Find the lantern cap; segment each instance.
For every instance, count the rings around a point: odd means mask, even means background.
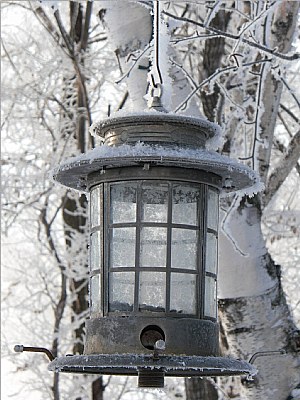
[[[120,111],[113,116],[102,120],[92,125],[89,132],[94,136],[99,136],[105,144],[112,145],[133,144],[139,141],[145,143],[153,144],[162,143],[167,144],[170,146],[175,145],[202,148],[216,149],[222,140],[221,130],[220,126],[205,119],[165,112],[165,110],[157,107],[157,110],[153,108],[144,112],[134,113],[124,112]]]

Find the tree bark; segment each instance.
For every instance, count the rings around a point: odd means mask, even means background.
[[[220,242],[220,259],[221,263],[219,277],[219,307],[222,329],[227,340],[223,342],[222,350],[225,354],[229,354],[235,357],[247,360],[256,352],[285,350],[285,355],[274,355],[257,359],[255,365],[260,372],[251,384],[244,380],[240,387],[239,393],[242,399],[253,400],[267,397],[273,400],[282,400],[290,390],[297,382],[299,375],[299,358],[292,343],[292,339],[296,328],[292,321],[281,285],[280,267],[273,262],[265,247],[261,229],[261,215],[258,198],[255,198],[251,201],[244,200],[230,215],[225,227],[230,224],[230,236],[222,235]],[[232,238],[236,238],[234,242]]]
[[[187,400],[218,400],[218,392],[214,385],[207,379],[206,378],[192,377],[193,378],[185,379],[186,397]]]
[[[103,378],[104,377],[100,376],[93,382],[92,387],[92,400],[103,400],[104,398],[104,394],[105,386],[103,383]]]

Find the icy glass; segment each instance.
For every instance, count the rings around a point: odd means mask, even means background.
[[[187,314],[196,314],[196,282],[197,280],[196,275],[191,274],[177,273],[171,273],[171,282],[170,305],[170,312],[173,312]]]
[[[206,267],[206,271],[216,274],[217,272],[217,239],[215,235],[211,233],[207,233],[206,246],[206,261],[205,265]]]
[[[113,223],[136,222],[136,199],[137,187],[135,183],[127,182],[123,183],[112,184],[110,188],[111,215],[111,222]]]
[[[216,286],[216,282],[214,278],[212,277],[206,276],[205,279],[205,316],[210,317],[216,318],[217,316],[217,299]]]
[[[172,213],[172,222],[178,224],[198,225],[198,205],[200,197],[200,193],[199,189],[191,186],[177,184],[173,186],[173,193],[172,198],[173,202]]]
[[[135,272],[111,272],[109,275],[109,311],[133,311],[134,295]]]
[[[218,194],[215,190],[208,189],[208,193],[207,214],[207,227],[216,230],[218,230],[218,221],[219,201]]]
[[[135,246],[136,228],[132,227],[127,227],[125,228],[113,228],[111,233],[110,248],[110,267],[135,267]]]
[[[99,226],[101,223],[100,201],[102,201],[102,184],[101,186],[96,188],[91,191],[90,202],[90,221],[91,227]]]
[[[102,268],[101,267],[100,247],[101,246],[100,241],[100,231],[95,231],[97,232],[92,233],[90,239],[90,267],[91,271]]]
[[[159,227],[145,227],[141,229],[141,236],[140,259],[140,267],[166,267],[167,238],[167,229]]]
[[[171,267],[174,268],[197,269],[197,231],[192,230],[188,229],[181,229],[173,228],[172,231],[171,257]]]
[[[100,312],[101,308],[101,304],[100,283],[100,275],[95,275],[97,276],[92,276],[90,282],[90,291],[91,307],[91,311],[94,312]]]
[[[139,289],[139,308],[141,311],[145,310],[150,311],[165,311],[166,287],[166,274],[162,272],[140,272]]]
[[[142,221],[149,222],[167,222],[168,206],[168,183],[159,183],[143,183],[142,188]]]

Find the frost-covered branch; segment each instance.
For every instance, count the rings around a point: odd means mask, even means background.
[[[197,92],[203,87],[208,84],[215,81],[215,80],[219,75],[224,74],[230,71],[238,71],[238,67],[236,66],[229,66],[224,68],[218,69],[210,76],[202,82],[194,89],[190,92],[188,96],[175,108],[174,112],[177,112],[186,108],[188,103],[190,100],[195,94]],[[270,59],[264,59],[266,60],[262,60],[246,63],[241,65],[240,67],[243,68],[258,64],[266,63],[270,61]]]
[[[177,20],[193,24],[214,33],[216,37],[220,36],[226,38],[237,41],[240,41],[250,46],[270,55],[270,54],[281,59],[289,61],[296,60],[300,58],[300,54],[296,53],[289,55],[282,53],[278,52],[276,49],[272,49],[250,40],[231,33],[222,31],[216,28],[210,26],[206,26],[202,23],[185,17],[180,17],[170,13],[164,10],[165,15]]]
[[[279,163],[278,167],[274,169],[269,178],[267,184],[264,197],[263,198],[264,205],[266,206],[280,187],[293,168],[295,167],[300,157],[300,129],[294,136],[291,140],[288,147],[285,155]]]

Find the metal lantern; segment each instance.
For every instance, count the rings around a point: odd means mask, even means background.
[[[139,375],[139,387],[164,387],[164,376],[212,376],[250,374],[255,370],[247,362],[219,357],[217,310],[217,287],[219,195],[222,191],[231,192],[252,186],[256,179],[254,173],[248,168],[214,152],[205,149],[206,142],[214,139],[217,126],[205,120],[150,110],[144,113],[110,118],[95,125],[94,132],[103,138],[103,145],[80,157],[65,162],[54,172],[54,179],[65,186],[90,193],[90,316],[86,323],[86,340],[84,354],[57,358],[50,363],[49,370],[60,372],[133,375]]]

